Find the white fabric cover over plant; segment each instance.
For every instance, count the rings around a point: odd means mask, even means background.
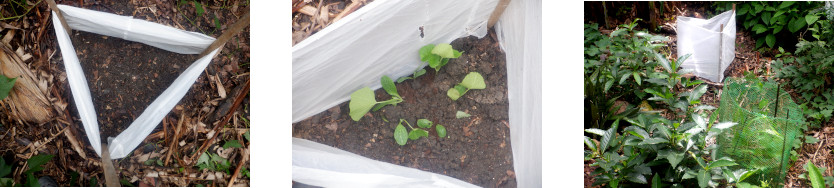
[[[448,1],[411,0],[407,1],[374,1],[293,47],[293,123],[298,122],[348,100],[353,91],[366,86],[375,89],[380,88],[379,78],[386,74],[394,80],[400,77],[409,75],[422,64],[419,60],[418,50],[425,44],[448,43],[458,38],[473,35],[481,38],[487,34],[487,20],[497,4],[497,0],[470,0]],[[513,0],[495,26],[502,49],[506,52],[508,75],[510,130],[516,176],[519,187],[541,187],[541,0],[529,1]],[[293,138],[293,181],[316,186],[335,187],[471,187],[474,185],[461,181],[450,181],[449,177],[374,160],[302,139]],[[424,28],[424,37],[420,37],[420,26]]]
[[[215,39],[199,33],[185,31],[159,24],[137,19],[131,17],[62,5],[58,5],[64,16],[69,27],[74,29],[123,39],[142,43],[173,52],[183,54],[198,54],[207,48]],[[108,143],[111,159],[117,159],[125,157],[143,141],[189,90],[193,84],[219,50],[217,49],[195,61],[160,95],[131,123],[129,127],[114,138],[110,137]],[[52,12],[52,19],[65,67],[68,81],[81,120],[88,138],[97,154],[101,156],[101,145],[99,128],[89,88],[78,58],[69,36],[62,26],[56,14]]]
[[[692,54],[689,58],[682,63],[681,68],[694,70],[695,75],[709,80],[715,82],[722,82],[724,78],[724,72],[732,62],[735,56],[736,23],[735,12],[731,10],[714,17],[708,20],[703,19],[679,16],[677,18],[677,56],[681,57],[686,54]],[[719,30],[723,23],[723,30]]]
[[[542,81],[541,63],[542,59],[542,33],[536,31],[542,31],[541,0],[512,0],[495,26],[499,42],[506,55],[508,86],[509,114],[511,143],[513,155],[513,162],[518,187],[542,187]]]

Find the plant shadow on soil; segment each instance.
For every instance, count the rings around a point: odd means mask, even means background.
[[[453,59],[438,72],[426,66],[427,73],[416,80],[409,80],[395,85],[405,101],[395,106],[387,106],[376,112],[367,113],[359,122],[352,121],[349,115],[348,101],[304,120],[293,124],[293,137],[302,138],[335,147],[373,159],[450,176],[482,187],[516,187],[508,122],[508,108],[505,57],[493,37],[487,36],[481,39],[471,36],[453,41],[451,45],[464,54],[459,58]],[[429,131],[429,137],[416,140],[409,140],[405,146],[398,145],[392,136],[399,119],[404,119],[416,127],[416,121],[423,118],[445,126],[447,130],[447,138],[439,138],[433,126]],[[487,88],[482,90],[471,90],[456,101],[452,101],[446,94],[447,89],[451,88],[462,80],[468,72],[480,72],[484,77]],[[380,88],[374,92],[378,101],[386,100],[391,97]],[[463,111],[473,115],[467,118],[455,119],[456,111]]]

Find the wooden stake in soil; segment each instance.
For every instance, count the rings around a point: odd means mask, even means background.
[[[102,143],[102,154],[101,158],[102,162],[102,166],[105,178],[105,182],[106,186],[111,187],[120,187],[119,179],[118,175],[115,171],[115,169],[111,159],[110,160],[110,156],[107,143]]]
[[[67,24],[60,10],[57,6],[57,4],[53,1],[55,0],[46,0],[50,9],[51,9],[56,12],[56,14],[58,17],[64,29],[66,30],[67,34],[71,36],[71,29]]]
[[[500,0],[496,7],[492,13],[488,21],[488,28],[492,27],[497,21],[503,13],[506,8],[510,2],[510,0]]]

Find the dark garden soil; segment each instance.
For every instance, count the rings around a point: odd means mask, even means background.
[[[123,186],[249,186],[249,142],[242,135],[249,130],[249,26],[231,38],[187,92],[185,96],[138,148],[126,157],[113,162]],[[46,1],[33,1],[33,5],[11,11],[7,3],[0,3],[0,13],[6,16],[33,6],[30,12],[19,19],[4,20],[0,32],[4,36],[18,35],[3,42],[33,57],[24,61],[48,88],[48,98],[56,115],[49,121],[41,123],[26,122],[10,116],[8,105],[0,101],[0,153],[7,164],[11,165],[13,173],[6,176],[18,184],[25,182],[26,160],[35,155],[54,155],[34,177],[50,177],[60,186],[103,186],[104,182],[100,159],[90,145],[77,114],[64,70],[63,58],[57,43]],[[118,135],[186,68],[197,59],[196,55],[184,55],[169,52],[147,45],[80,31],[73,31],[71,37],[89,85],[103,138]],[[59,4],[128,16],[184,30],[202,33],[217,38],[249,10],[247,1],[208,0],[204,1],[131,1],[125,0],[103,1],[71,1],[55,0]],[[229,162],[228,170],[199,169],[196,165],[198,151],[213,154]],[[226,149],[220,146],[236,140],[242,147]],[[198,14],[196,2],[201,2],[203,14]],[[208,139],[217,134],[216,139]]]
[[[102,140],[107,140],[107,137],[115,137],[130,125],[156,97],[160,95],[198,56],[174,53],[140,43],[128,41],[117,38],[79,31],[75,31],[71,38],[78,55],[90,89],[99,123]],[[69,108],[73,115],[77,113],[74,108]]]
[[[427,74],[415,80],[410,80],[395,85],[405,101],[396,106],[386,106],[379,111],[366,114],[359,122],[353,122],[349,116],[348,101],[293,125],[293,137],[307,139],[338,148],[377,160],[451,176],[473,184],[485,187],[516,187],[515,181],[509,131],[505,57],[492,35],[479,39],[471,37],[457,39],[450,45],[464,53],[460,58],[452,60],[437,73],[427,66]],[[446,127],[448,134],[447,138],[439,138],[432,127],[428,138],[409,140],[405,146],[398,145],[393,138],[393,133],[399,119],[405,119],[415,127],[417,119],[425,118]],[[463,79],[466,74],[473,71],[483,74],[487,87],[483,90],[472,90],[456,101],[452,101],[446,94],[447,90]],[[386,100],[391,97],[380,89],[375,92],[377,100]],[[455,119],[456,111],[463,111],[473,115],[468,118]]]

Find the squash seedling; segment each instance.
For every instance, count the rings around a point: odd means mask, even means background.
[[[443,66],[445,66],[451,58],[458,58],[462,53],[456,50],[454,50],[450,44],[443,43],[435,45],[433,44],[428,44],[420,49],[420,53],[421,61],[427,62],[429,66],[433,68],[437,71]]]
[[[349,113],[353,121],[359,121],[366,113],[372,109],[376,111],[385,106],[390,104],[395,106],[404,100],[398,93],[393,81],[387,76],[383,76],[380,80],[384,90],[393,97],[385,101],[381,101],[377,102],[374,95],[373,91],[366,87],[360,89],[351,94],[351,99],[349,105],[350,111]]]
[[[418,128],[413,127],[405,119],[400,119],[400,121],[396,127],[394,133],[394,137],[397,143],[402,146],[406,144],[408,140],[416,140],[422,137],[428,137],[429,132],[423,129],[429,129],[433,124],[433,122],[427,119],[419,119],[417,122]],[[446,136],[446,131],[445,127],[437,123],[435,127],[439,137],[442,138]],[[404,122],[411,130],[409,133],[403,124]]]
[[[452,100],[456,100],[471,89],[485,89],[485,85],[483,77],[477,72],[471,72],[460,82],[462,83],[457,84],[452,88],[447,91],[447,96],[449,96]]]

